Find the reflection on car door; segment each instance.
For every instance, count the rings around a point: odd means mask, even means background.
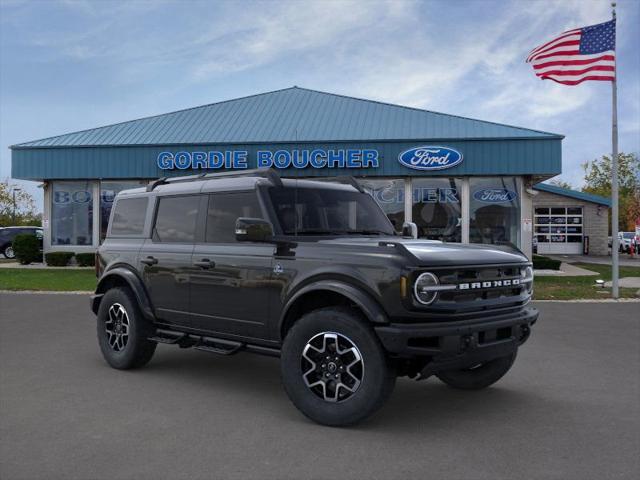
[[[168,196],[159,198],[151,239],[146,240],[140,252],[139,259],[144,281],[150,297],[156,316],[160,321],[190,327],[189,314],[189,278],[192,256],[197,233],[197,219],[201,201],[206,201],[206,197],[199,195],[182,195],[180,196]]]
[[[255,191],[209,195],[207,209],[205,233],[205,242],[196,244],[192,258],[194,266],[193,273],[190,277],[191,284],[190,309],[194,326],[207,331],[247,336],[258,338],[266,338],[269,313],[268,304],[268,295],[271,284],[272,260],[274,252],[274,245],[265,243],[235,242],[235,223],[238,217],[264,218]]]

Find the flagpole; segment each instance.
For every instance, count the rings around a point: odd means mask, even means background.
[[[617,54],[616,57],[615,75],[612,84],[612,167],[612,186],[611,190],[612,210],[611,220],[612,226],[612,297],[616,300],[619,296],[619,263],[618,259],[619,253],[618,224],[618,140],[617,101]],[[616,2],[612,2],[612,18],[616,20]]]

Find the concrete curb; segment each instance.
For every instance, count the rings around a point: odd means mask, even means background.
[[[562,300],[533,300],[532,303],[640,303],[640,298],[628,298],[614,299],[608,298],[606,299],[584,299]]]

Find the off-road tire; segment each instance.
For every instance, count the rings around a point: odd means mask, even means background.
[[[464,369],[443,371],[435,374],[441,381],[453,388],[465,390],[479,390],[490,386],[502,378],[511,368],[517,356],[517,351],[512,354],[492,360],[470,369]]]
[[[281,373],[285,390],[293,404],[307,417],[318,423],[330,426],[344,426],[354,424],[363,420],[371,415],[383,405],[393,390],[396,378],[396,371],[391,366],[384,350],[372,329],[357,311],[342,307],[330,307],[313,311],[300,318],[287,333],[283,343],[281,355]],[[360,383],[353,393],[338,390],[343,395],[350,395],[346,399],[333,402],[323,399],[308,386],[303,371],[305,361],[302,356],[306,346],[314,337],[334,333],[351,342],[361,355],[362,374]]]
[[[111,367],[118,369],[130,369],[142,367],[150,361],[157,347],[157,343],[148,340],[154,330],[151,323],[143,316],[130,289],[126,288],[115,288],[108,291],[101,300],[97,316],[97,335],[100,348],[104,358]],[[119,305],[124,308],[128,321],[128,337],[125,344],[121,342],[118,347],[123,346],[118,351],[110,344],[111,335],[107,331],[107,322],[109,322],[110,309]]]

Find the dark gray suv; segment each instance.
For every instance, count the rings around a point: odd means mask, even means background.
[[[509,370],[539,313],[529,305],[533,284],[533,270],[527,258],[518,250],[494,246],[450,244],[398,235],[380,207],[353,179],[340,183],[283,179],[269,169],[156,180],[146,188],[122,191],[115,200],[106,238],[97,255],[99,282],[90,304],[96,314],[99,345],[107,362],[116,369],[141,367],[150,361],[159,342],[226,355],[246,351],[281,357],[282,384],[293,403],[309,418],[326,425],[346,425],[360,421],[375,412],[389,396],[399,375],[422,380],[433,375],[454,388],[480,389],[495,383]]]

